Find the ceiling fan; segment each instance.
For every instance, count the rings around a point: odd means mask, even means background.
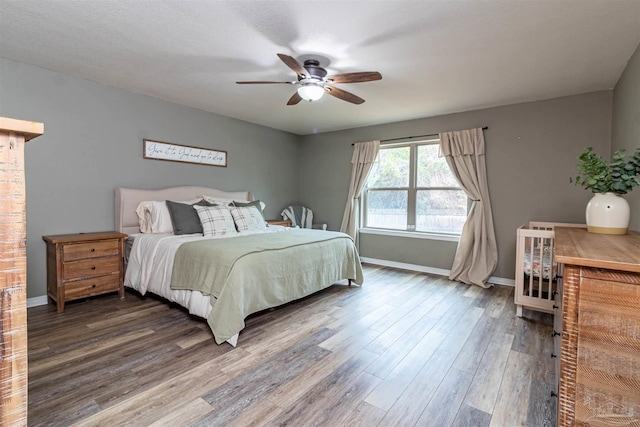
[[[319,99],[326,93],[342,100],[355,104],[362,104],[365,100],[349,92],[333,86],[333,84],[344,83],[356,83],[380,80],[382,77],[379,72],[355,72],[338,74],[327,76],[327,71],[319,65],[319,61],[314,59],[308,59],[302,64],[294,58],[285,54],[277,54],[280,59],[291,69],[297,74],[297,81],[275,82],[277,81],[238,81],[237,84],[280,84],[299,85],[298,89],[288,101],[286,105],[294,105],[298,103],[302,100],[314,101]]]

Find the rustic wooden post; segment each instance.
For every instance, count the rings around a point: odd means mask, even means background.
[[[27,426],[27,321],[26,298],[26,228],[25,207],[24,142],[43,134],[44,125],[40,123],[12,119],[0,117],[0,317],[0,423],[4,426]]]

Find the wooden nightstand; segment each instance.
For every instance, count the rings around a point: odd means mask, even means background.
[[[291,227],[292,224],[290,220],[280,220],[275,219],[271,220],[267,220],[266,222],[270,225],[277,225],[287,227]]]
[[[124,266],[123,259],[125,234],[114,232],[95,232],[74,234],[42,236],[47,245],[47,294],[50,302],[56,302],[58,314],[63,311],[65,302],[111,292],[118,292],[121,299],[124,298]]]

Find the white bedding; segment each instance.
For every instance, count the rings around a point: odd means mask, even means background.
[[[188,309],[189,313],[207,319],[212,309],[210,298],[197,291],[181,290],[175,290],[170,288],[173,263],[176,252],[182,243],[211,238],[200,235],[146,234],[137,234],[129,237],[134,239],[129,256],[127,268],[125,275],[124,285],[138,291],[144,296],[148,291],[178,304]],[[271,225],[264,233],[279,232],[286,232],[289,228]],[[232,238],[235,236],[218,236],[217,238]],[[240,235],[254,234],[256,233],[243,233]]]

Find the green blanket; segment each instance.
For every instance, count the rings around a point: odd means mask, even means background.
[[[171,289],[197,290],[211,298],[212,310],[208,318],[208,322],[219,344],[227,340],[244,328],[244,319],[250,314],[301,298],[331,285],[341,279],[351,279],[362,285],[363,277],[359,258],[352,240],[348,235],[336,232],[300,229],[283,232],[258,234],[224,239],[210,239],[182,244],[176,253],[171,281]]]

